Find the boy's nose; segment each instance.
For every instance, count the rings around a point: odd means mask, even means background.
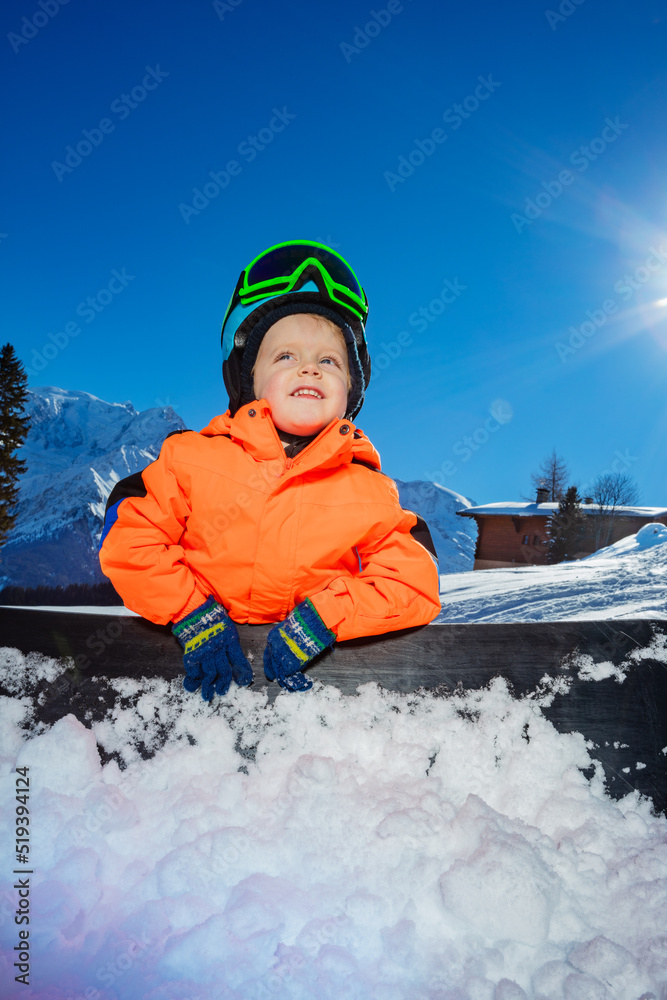
[[[320,375],[320,369],[318,363],[315,361],[302,361],[300,365],[300,371]]]

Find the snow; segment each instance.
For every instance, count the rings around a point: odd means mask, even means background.
[[[426,691],[405,695],[364,684],[353,697],[317,682],[309,693],[268,698],[267,692],[236,688],[210,705],[183,690],[181,682],[141,678],[140,660],[112,683],[116,700],[83,723],[70,714],[49,724],[34,719],[37,684],[57,680],[63,664],[36,654],[0,649],[0,683],[12,697],[0,697],[0,967],[8,984],[17,973],[16,878],[27,877],[14,852],[16,767],[30,768],[30,984],[22,995],[43,1000],[259,1000],[263,998],[392,1000],[663,1000],[667,995],[667,824],[636,791],[615,802],[605,792],[602,768],[579,733],[559,734],[542,713],[561,681],[545,679],[535,691],[516,699],[498,677],[484,689],[442,697]],[[631,617],[666,618],[667,527],[654,523],[581,561],[553,566],[471,571],[476,525],[455,513],[472,502],[435,484],[398,483],[403,504],[428,518],[441,562],[442,621],[525,621]],[[650,656],[667,665],[667,637],[660,635],[619,667],[581,655],[572,667],[591,685],[613,676],[622,693],[627,669]],[[97,493],[121,472],[98,465],[89,479]],[[48,609],[121,615],[125,608]],[[131,404],[116,404],[110,417],[131,418]],[[80,432],[79,416],[69,429],[71,456]],[[68,401],[55,396],[47,405],[60,413]],[[102,402],[86,397],[89,412]]]
[[[667,619],[667,527],[658,523],[644,525],[639,531],[581,560],[553,565],[481,570],[441,576],[440,585],[443,609],[436,622],[506,622],[642,618]]]
[[[21,987],[26,998],[144,998],[148,1000],[277,997],[441,1000],[591,1000],[628,1000],[663,995],[667,977],[664,924],[667,907],[667,824],[635,793],[616,803],[605,795],[601,774],[579,734],[559,734],[539,710],[552,696],[548,690],[515,700],[499,678],[484,689],[443,698],[424,692],[404,696],[365,683],[353,697],[318,682],[307,695],[279,695],[271,705],[265,693],[238,688],[209,705],[184,691],[179,681],[118,679],[116,701],[99,721],[83,724],[70,715],[50,726],[31,724],[32,694],[40,677],[52,679],[59,667],[47,658],[4,650],[0,663],[4,686],[16,696],[0,701],[0,793],[2,800],[2,872],[12,873],[16,865],[8,832],[14,825],[15,767],[31,768],[31,987]],[[7,982],[15,960],[17,895],[5,873],[0,934]],[[141,741],[154,756],[142,760]]]
[[[534,501],[530,502],[501,501],[479,506],[471,506],[464,516],[484,515],[489,516],[495,515],[514,516],[529,516],[537,514],[551,514],[558,510],[560,504],[556,502],[546,502],[538,503]],[[667,508],[663,507],[629,506],[616,506],[615,512],[626,516],[655,517],[667,515]],[[581,508],[584,512],[597,514],[600,510],[600,505],[596,504],[581,503]]]
[[[622,683],[626,677],[626,672],[622,667],[616,666],[609,661],[595,663],[592,657],[586,654],[581,654],[578,659],[578,677],[583,680],[590,680],[597,681],[606,679],[613,676],[617,682]]]
[[[660,545],[667,542],[667,526],[661,523],[651,523],[643,526],[636,534],[627,536],[604,549],[600,549],[586,558],[590,560],[599,558],[608,559],[618,555],[624,555],[645,550],[655,545]]]
[[[0,607],[14,607],[25,610],[87,614],[104,614],[116,616],[123,616],[142,617],[124,606],[115,605],[111,606],[72,606],[68,605],[44,606],[37,607],[33,605],[26,606],[22,605],[0,605]]]

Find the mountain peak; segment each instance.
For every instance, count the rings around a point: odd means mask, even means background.
[[[48,386],[29,389],[26,412],[31,418],[30,431],[19,454],[27,463],[27,470],[21,478],[17,521],[2,552],[0,585],[34,586],[44,584],[54,586],[103,580],[96,555],[107,496],[117,481],[145,467],[157,457],[163,440],[173,431],[184,429],[184,423],[170,406],[156,407],[138,412],[131,402],[109,403],[87,392]]]

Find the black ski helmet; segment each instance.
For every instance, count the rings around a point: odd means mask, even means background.
[[[241,406],[255,399],[252,372],[262,339],[270,327],[285,316],[300,313],[311,313],[328,318],[340,328],[346,343],[351,381],[346,418],[352,420],[361,409],[366,388],[370,380],[371,364],[365,337],[365,326],[368,313],[367,298],[352,269],[340,255],[322,244],[305,240],[293,240],[273,246],[259,255],[242,271],[226,311],[222,326],[223,376],[229,396],[232,416]]]

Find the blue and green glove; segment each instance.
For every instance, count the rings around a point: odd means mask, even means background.
[[[210,701],[215,693],[221,696],[226,694],[233,679],[240,686],[250,685],[253,680],[252,668],[242,651],[236,627],[224,608],[210,595],[205,602],[185,617],[173,625],[172,631],[184,649],[184,666],[186,675],[183,681],[184,688],[191,692],[197,691],[200,686],[203,700]]]
[[[310,600],[306,599],[295,608],[285,621],[278,624],[269,632],[264,653],[264,670],[268,680],[276,680],[280,686],[289,691],[304,691],[312,687],[312,681],[301,672],[307,664],[326,648],[333,645],[337,635],[326,627]]]

